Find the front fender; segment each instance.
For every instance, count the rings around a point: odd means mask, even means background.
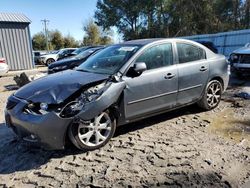
[[[122,92],[126,86],[125,82],[119,82],[117,83],[112,83],[108,89],[98,98],[98,100],[91,102],[86,104],[83,109],[77,116],[78,117],[84,120],[91,120],[113,104],[118,100]]]

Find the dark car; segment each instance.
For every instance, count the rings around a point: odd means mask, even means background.
[[[95,48],[88,48],[83,51],[77,55],[73,57],[61,60],[49,65],[48,68],[48,74],[52,74],[53,73],[62,71],[68,69],[72,69],[78,66],[84,62],[88,58],[93,54],[99,51],[105,47],[97,47]]]
[[[125,42],[107,47],[89,58],[82,64],[74,70],[68,70],[46,76],[30,83],[21,88],[8,98],[5,114],[6,124],[21,138],[27,141],[39,143],[49,149],[64,149],[67,138],[78,148],[84,150],[93,150],[104,146],[114,135],[116,127],[148,117],[195,103],[206,110],[211,110],[218,106],[222,94],[227,87],[229,78],[227,70],[228,66],[225,56],[216,54],[204,46],[193,41],[178,39],[145,39]]]
[[[215,53],[217,54],[218,53],[218,49],[217,48],[214,44],[213,42],[209,41],[196,41],[199,43],[205,46]]]
[[[81,47],[77,49],[67,56],[71,57],[74,56],[75,56],[79,54],[88,49],[95,48],[101,48],[105,46],[99,45],[97,46],[87,46]]]
[[[238,49],[232,52],[229,57],[229,61],[231,66],[231,69],[234,74],[240,78],[244,76],[249,76],[250,74],[250,44],[248,43],[243,47]]]

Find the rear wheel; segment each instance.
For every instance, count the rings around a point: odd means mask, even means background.
[[[116,123],[115,119],[111,116],[109,112],[107,111],[108,112],[103,112],[92,120],[90,121],[77,120],[77,121],[72,123],[69,128],[69,136],[73,144],[78,148],[82,150],[94,150],[99,148],[103,146],[113,137],[116,127]]]
[[[204,92],[203,96],[199,102],[198,101],[198,105],[202,108],[206,110],[210,110],[215,108],[219,105],[221,98],[222,92],[223,90],[222,85],[219,81],[215,80],[213,80],[209,82]]]

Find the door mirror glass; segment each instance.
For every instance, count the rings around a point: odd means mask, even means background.
[[[135,77],[140,76],[143,72],[147,70],[147,67],[145,63],[143,62],[136,62],[138,63],[133,63],[135,64],[131,67],[129,69],[127,73],[127,76],[131,77]]]

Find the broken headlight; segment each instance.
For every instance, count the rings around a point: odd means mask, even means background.
[[[84,90],[78,98],[66,104],[63,108],[60,113],[60,116],[65,118],[70,117],[72,117],[80,112],[83,108],[85,104],[93,101],[97,100],[102,94],[110,85],[110,84],[105,82],[95,86],[91,87],[86,90]]]
[[[95,86],[88,89],[83,92],[81,96],[82,96],[83,100],[86,102],[91,102],[99,98],[102,94],[109,86],[111,84],[107,83],[102,83],[100,84]]]
[[[23,112],[27,114],[40,115],[44,115],[48,113],[48,108],[49,108],[47,103],[29,103],[29,104],[25,106],[23,111],[25,111]]]

